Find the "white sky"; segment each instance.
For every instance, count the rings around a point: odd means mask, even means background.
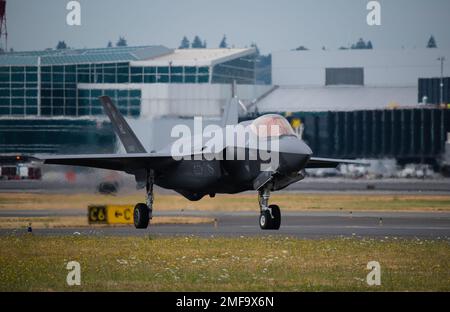
[[[197,34],[208,43],[208,47],[217,47],[223,35],[227,35],[228,43],[237,47],[244,47],[255,41],[263,53],[294,48],[302,44],[310,49],[319,49],[323,46],[333,49],[356,42],[358,38],[371,39],[375,48],[390,49],[425,47],[429,36],[433,33],[439,47],[450,49],[449,19],[450,7],[450,0],[381,0],[381,26],[367,26],[366,21],[366,5],[369,0],[186,0],[80,0],[82,10],[81,15],[82,26],[67,26],[66,21],[66,5],[70,0],[7,0],[7,12],[9,39],[9,46],[17,50],[38,50],[56,46],[58,40],[65,40],[68,45],[75,48],[92,47],[104,47],[109,40],[116,42],[119,36],[125,36],[129,45],[161,44],[172,48],[177,47],[185,34],[190,40]]]

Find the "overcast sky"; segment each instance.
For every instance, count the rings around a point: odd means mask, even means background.
[[[371,40],[375,48],[391,49],[424,47],[430,35],[434,35],[439,47],[450,49],[449,17],[450,7],[450,0],[381,0],[381,26],[368,26],[366,22],[366,5],[369,0],[106,0],[81,0],[81,26],[67,26],[66,21],[66,5],[70,0],[7,0],[7,22],[9,37],[9,46],[17,50],[38,50],[56,46],[58,40],[65,40],[68,45],[75,48],[92,47],[105,47],[109,40],[116,42],[119,36],[124,36],[130,45],[161,44],[172,48],[177,47],[185,34],[190,40],[197,34],[203,39],[207,41],[208,47],[217,47],[223,34],[227,35],[228,43],[237,47],[245,47],[256,41],[263,53],[291,49],[301,45],[317,50],[324,46],[331,49],[352,44],[360,37]]]

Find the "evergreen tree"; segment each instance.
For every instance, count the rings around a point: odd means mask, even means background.
[[[191,47],[194,48],[203,48],[203,44],[201,40],[197,34],[192,42]]]
[[[57,50],[66,49],[67,49],[67,45],[66,45],[65,41],[58,41],[58,43],[56,47]]]
[[[309,49],[303,46],[300,46],[295,49],[297,51],[305,51],[309,50]]]
[[[207,48],[207,44],[206,40],[204,40],[202,46],[202,48]]]
[[[179,49],[189,49],[190,47],[190,42],[186,36],[184,36],[180,44]]]
[[[227,42],[226,41],[226,35],[224,35],[219,45],[219,48],[227,48],[228,46]]]
[[[429,39],[427,44],[427,48],[437,48],[437,45],[435,39],[433,35],[431,35]]]
[[[111,41],[108,41],[107,48],[112,48],[113,46]]]
[[[361,38],[360,38],[357,43],[352,45],[351,48],[352,49],[365,49],[367,48],[366,45],[365,41]]]
[[[127,46],[127,42],[125,38],[123,37],[119,37],[119,39],[117,43],[116,44],[117,47],[123,47]]]
[[[373,49],[373,46],[371,41],[370,40],[367,42],[366,49]]]

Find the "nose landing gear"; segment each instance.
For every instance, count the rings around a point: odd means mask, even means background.
[[[261,229],[266,230],[279,230],[281,223],[281,214],[279,206],[275,205],[268,205],[270,194],[269,187],[259,191],[258,196],[260,208],[259,224]]]

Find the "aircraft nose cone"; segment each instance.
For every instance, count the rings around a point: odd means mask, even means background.
[[[302,140],[296,137],[290,136],[281,138],[280,143],[280,162],[279,171],[286,173],[297,172],[303,169],[312,153],[312,151],[308,145]]]

